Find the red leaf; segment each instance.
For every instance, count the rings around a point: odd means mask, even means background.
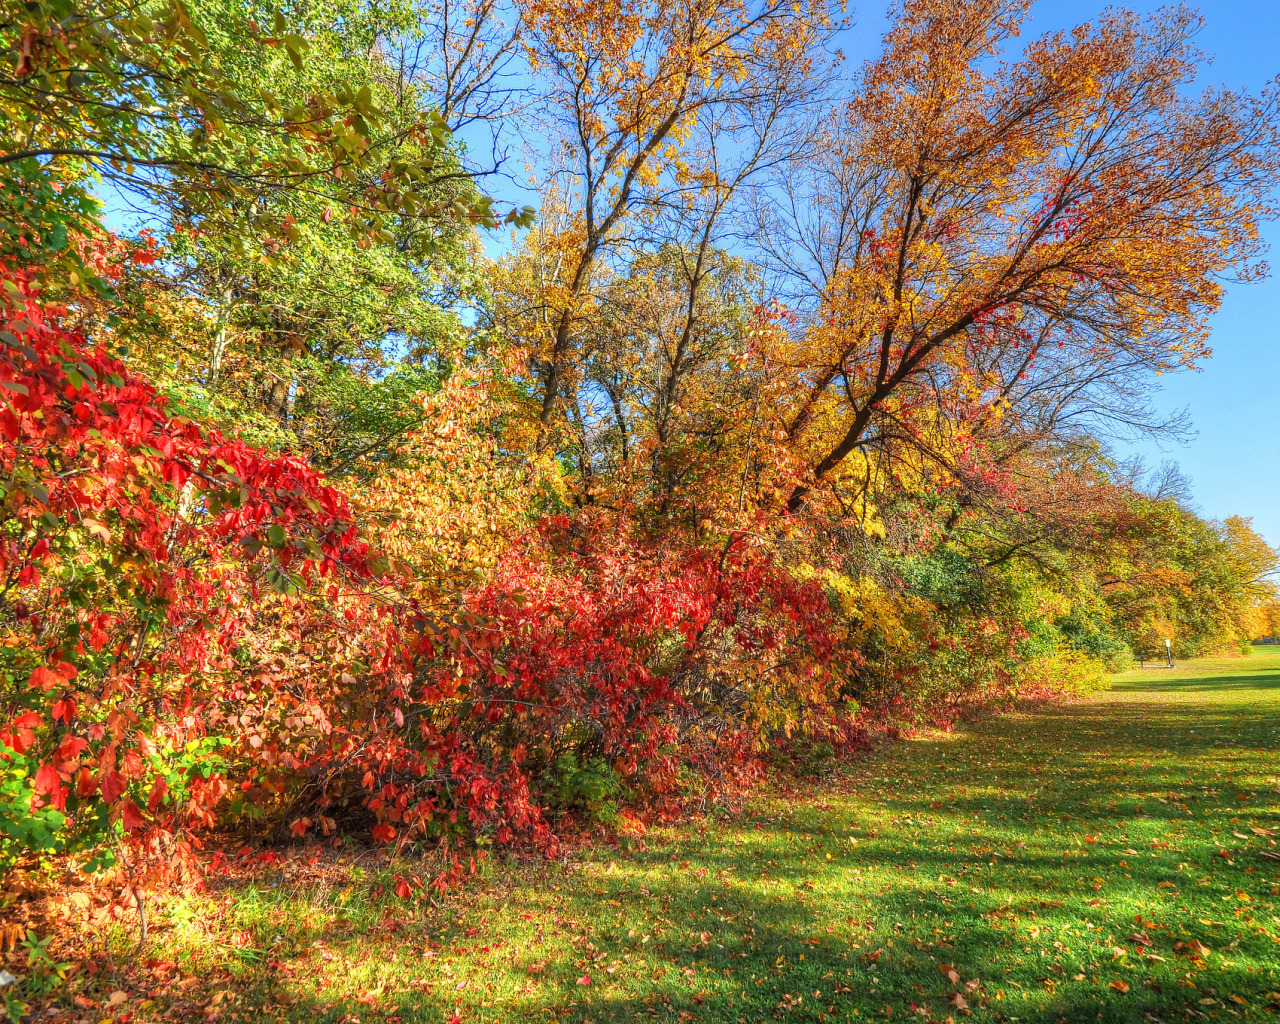
[[[113,769],[107,769],[101,773],[101,777],[99,781],[103,799],[109,804],[114,804],[126,788],[126,781],[123,775]]]
[[[123,805],[121,819],[125,829],[130,830],[139,829],[145,827],[145,822],[135,804],[131,801],[126,801]]]
[[[148,807],[153,813],[164,799],[168,792],[168,786],[166,781],[162,778],[156,778],[148,797]]]
[[[39,794],[52,797],[54,803],[61,807],[65,805],[65,795],[62,790],[61,781],[56,769],[50,764],[46,763],[40,766],[35,775],[32,784],[35,791]]]
[[[137,779],[141,778],[143,771],[143,763],[141,753],[136,749],[131,748],[124,751],[122,757],[124,772],[128,778]]]
[[[52,669],[46,666],[38,666],[31,674],[28,685],[30,689],[40,689],[45,692],[62,685],[65,680]]]
[[[35,712],[27,712],[13,719],[7,728],[0,729],[0,743],[8,746],[20,754],[26,752],[34,742],[34,729],[42,723],[42,716]]]

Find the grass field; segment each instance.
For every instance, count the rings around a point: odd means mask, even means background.
[[[1268,1019],[1280,1009],[1280,848],[1270,834],[1280,831],[1280,648],[1263,648],[1250,658],[1132,671],[1095,699],[1040,707],[891,746],[830,783],[762,796],[732,817],[711,817],[649,832],[642,844],[580,852],[571,866],[507,867],[438,907],[407,905],[391,896],[385,869],[345,869],[340,881],[309,882],[301,861],[263,879],[172,906],[158,918],[141,981],[98,1005],[115,983],[81,988],[92,1018],[330,1021],[653,1021],[740,1024],[776,1020],[1154,1021]]]

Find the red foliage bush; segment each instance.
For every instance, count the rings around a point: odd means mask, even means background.
[[[649,539],[625,515],[553,517],[515,542],[484,587],[466,595],[448,623],[427,616],[361,538],[348,500],[303,461],[254,449],[175,415],[155,389],[104,347],[65,325],[66,311],[44,307],[22,275],[8,271],[0,363],[0,459],[6,482],[0,513],[4,680],[0,759],[8,821],[7,850],[101,848],[117,835],[158,872],[199,839],[191,829],[231,818],[287,822],[296,834],[360,824],[381,841],[399,843],[458,830],[507,842],[521,835],[545,845],[553,841],[544,807],[581,783],[565,775],[585,771],[608,790],[669,808],[716,776],[750,774],[761,734],[825,711],[824,661],[832,648],[821,588],[800,582],[746,535],[736,534],[714,548]]]
[[[236,739],[254,739],[219,729],[228,699],[256,686],[242,640],[257,628],[267,606],[300,629],[319,592],[334,601],[346,580],[368,580],[374,573],[367,546],[357,535],[346,500],[302,460],[269,455],[202,429],[169,411],[163,397],[100,344],[63,325],[67,311],[44,306],[23,274],[4,270],[0,336],[0,462],[4,477],[0,514],[3,703],[0,714],[7,849],[97,847],[117,832],[156,852],[191,822],[211,823],[226,794]]]
[[[456,626],[422,631],[416,643],[405,647],[411,676],[390,695],[395,705],[376,735],[366,735],[357,762],[348,759],[354,751],[334,748],[324,756],[327,784],[321,804],[350,799],[352,770],[359,767],[380,838],[405,840],[459,821],[504,843],[522,834],[544,844],[552,841],[544,804],[563,798],[564,770],[595,772],[599,784],[666,807],[677,803],[691,767],[710,775],[729,765],[749,770],[755,725],[746,709],[725,704],[735,674],[774,670],[802,644],[820,658],[829,648],[823,595],[817,587],[799,584],[767,555],[736,537],[720,550],[678,549],[645,539],[625,517],[553,517],[515,544],[486,586],[468,596]]]

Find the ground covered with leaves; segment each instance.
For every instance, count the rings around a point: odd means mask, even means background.
[[[879,751],[827,783],[764,793],[737,813],[716,813],[615,844],[580,849],[565,864],[501,865],[460,893],[432,899],[416,887],[413,862],[391,864],[352,852],[318,860],[299,850],[261,864],[251,881],[233,871],[203,894],[151,906],[149,941],[135,958],[137,924],[126,916],[85,931],[89,956],[53,994],[53,1003],[83,1020],[474,1021],[699,1021],[738,1024],[775,1020],[1155,1021],[1261,1019],[1280,1010],[1280,757],[1280,650],[1261,648],[1250,658],[1130,672],[1099,697],[1027,708],[944,734],[921,734]],[[27,974],[28,951],[18,946],[7,960]],[[66,923],[91,922],[91,911],[68,907]],[[415,891],[408,901],[396,895],[397,872]]]

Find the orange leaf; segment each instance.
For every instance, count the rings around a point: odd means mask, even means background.
[[[168,792],[168,786],[166,781],[162,778],[156,778],[150,791],[148,798],[148,806],[149,810],[154,811],[164,799]]]
[[[38,666],[31,674],[28,685],[30,689],[40,689],[46,692],[58,686],[62,685],[65,680],[52,669],[46,666]]]

